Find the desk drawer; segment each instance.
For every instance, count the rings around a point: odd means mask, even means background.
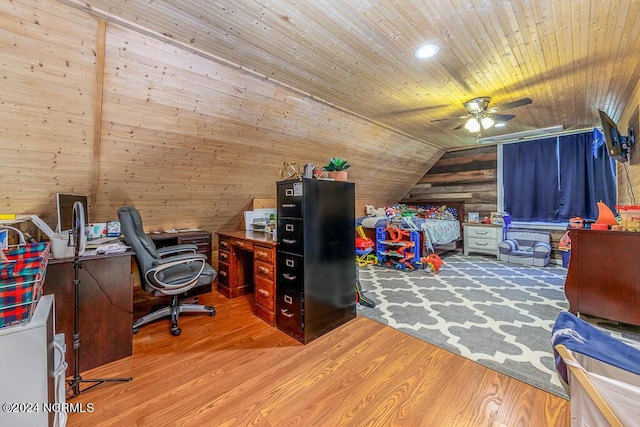
[[[232,238],[230,242],[232,246],[236,246],[241,249],[249,251],[253,251],[254,250],[253,243],[245,240],[241,240]]]
[[[273,264],[274,260],[274,249],[271,247],[263,247],[256,244],[254,247],[254,259]]]
[[[273,264],[270,264],[263,262],[255,260],[254,263],[254,272],[256,276],[261,276],[267,279],[272,280],[274,279],[274,268]]]
[[[225,237],[219,237],[219,249],[229,251],[230,249],[230,242],[229,238]]]
[[[255,286],[255,294],[254,298],[256,303],[271,311],[274,309],[275,291],[274,281],[266,279],[260,276],[256,276],[254,284]]]
[[[223,262],[228,263],[230,259],[230,256],[229,252],[224,250],[220,250],[218,254],[219,261]]]
[[[218,280],[219,284],[229,287],[229,282],[230,268],[228,263],[219,261],[218,266]]]

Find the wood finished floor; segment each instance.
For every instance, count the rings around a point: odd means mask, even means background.
[[[181,315],[182,335],[174,338],[169,332],[168,319],[142,327],[133,340],[133,355],[84,373],[83,378],[133,377],[133,382],[102,384],[69,401],[73,403],[93,403],[94,413],[73,413],[69,415],[68,426],[411,426],[570,426],[570,405],[568,401],[368,319],[360,317],[304,346],[252,315],[251,296],[229,300],[215,292],[201,297],[201,302],[214,305],[218,313],[213,317],[198,315]]]

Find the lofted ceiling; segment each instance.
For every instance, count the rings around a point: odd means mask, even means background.
[[[517,115],[504,126],[483,131],[483,136],[492,136],[560,125],[567,131],[599,125],[597,109],[603,109],[616,121],[630,100],[631,92],[640,78],[640,0],[623,0],[612,2],[589,0],[395,0],[81,0],[62,0],[109,20],[133,27],[149,29],[203,54],[296,90],[301,93],[446,150],[476,145],[476,135],[463,129],[453,130],[459,123],[455,121],[430,122],[437,119],[466,115],[462,103],[478,96],[491,96],[491,107],[525,97],[531,98],[534,103],[509,110],[508,114]],[[433,58],[418,61],[412,54],[425,42],[437,45],[440,52]]]

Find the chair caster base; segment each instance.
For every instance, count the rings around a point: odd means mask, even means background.
[[[139,330],[139,329],[138,327],[134,327],[133,330],[133,334],[137,334]]]
[[[209,314],[210,316],[214,316],[216,313],[216,312],[213,306],[205,306],[205,309],[209,310]]]
[[[171,332],[173,336],[179,336],[181,333],[181,329],[178,327],[174,328],[171,328]]]

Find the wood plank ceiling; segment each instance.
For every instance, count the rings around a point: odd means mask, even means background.
[[[508,110],[517,116],[502,128],[483,131],[485,137],[559,125],[566,130],[588,128],[599,124],[597,109],[603,109],[616,121],[628,103],[632,90],[640,78],[640,1],[623,0],[610,3],[596,0],[520,0],[508,1],[470,0],[431,1],[427,0],[320,0],[310,1],[288,0],[127,0],[62,0],[105,18],[151,30],[221,61],[294,89],[304,94],[444,149],[468,146],[476,143],[475,135],[463,129],[453,131],[457,121],[431,122],[436,119],[466,115],[462,102],[480,96],[492,96],[490,107],[524,97],[531,97],[533,104]],[[439,53],[431,59],[417,60],[413,55],[415,49],[427,42],[439,46]]]

